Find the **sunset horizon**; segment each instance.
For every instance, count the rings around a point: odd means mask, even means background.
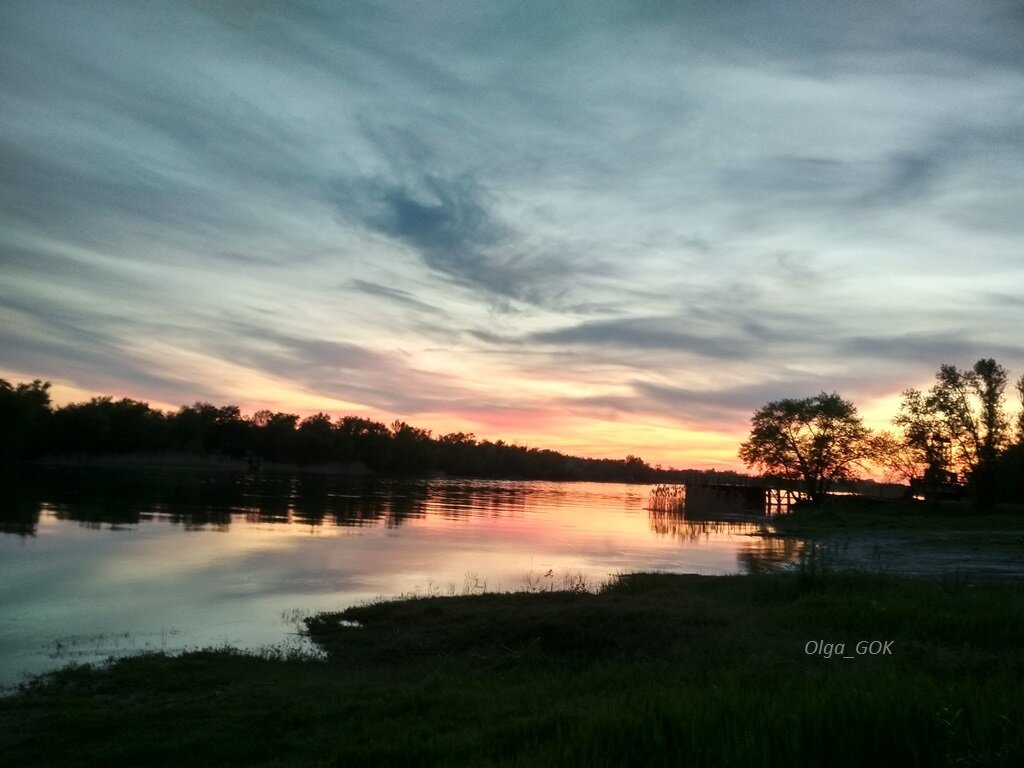
[[[199,401],[306,415],[358,416],[603,458],[637,455],[662,466],[743,470],[737,452],[755,410],[769,401],[835,392],[855,403],[869,428],[888,429],[904,389],[929,387],[940,364],[969,368],[979,358],[996,358],[1015,377],[1024,372],[1024,343],[1014,332],[1024,316],[1024,119],[1018,94],[1024,62],[1019,11],[1011,4],[912,6],[869,3],[825,11],[812,4],[679,8],[498,6],[460,10],[435,6],[302,6],[278,12],[184,3],[157,14],[142,6],[8,4],[0,14],[0,133],[5,159],[0,176],[0,379],[51,381],[57,405],[111,394],[170,410]]]
[[[412,419],[403,414],[381,412],[338,404],[328,398],[310,397],[314,405],[305,408],[293,406],[291,400],[262,400],[247,404],[244,399],[217,401],[192,400],[175,404],[158,402],[125,391],[89,392],[48,380],[36,379],[49,385],[53,408],[88,402],[95,398],[125,399],[145,403],[153,409],[172,414],[201,402],[217,407],[236,406],[244,419],[250,419],[261,410],[297,415],[301,419],[326,413],[334,422],[347,417],[365,418],[390,426],[398,421],[429,431],[435,439],[454,432],[472,435],[477,441],[502,442],[540,450],[551,450],[579,458],[621,460],[629,456],[636,456],[652,466],[678,470],[693,469],[748,473],[752,471],[737,456],[738,445],[749,435],[749,417],[734,433],[701,432],[689,437],[683,436],[671,422],[624,426],[617,434],[610,434],[607,422],[597,422],[590,433],[575,423],[576,437],[566,437],[566,431],[527,431],[521,425],[530,420],[513,415],[507,420],[482,421],[469,416],[461,420],[458,414],[441,415],[421,414],[419,419]],[[870,411],[861,411],[866,427],[876,431],[892,430],[891,418],[898,410],[899,393],[878,399],[873,420]],[[548,411],[533,415],[535,422],[557,422],[560,414]],[[635,439],[622,438],[622,434],[646,434],[652,437]],[[876,467],[871,475],[875,479],[883,479],[884,470]],[[28,383],[28,378],[7,379],[11,384]],[[918,387],[925,390],[932,382],[922,382]],[[657,446],[667,446],[660,454]],[[492,428],[492,432],[482,431],[486,427]]]

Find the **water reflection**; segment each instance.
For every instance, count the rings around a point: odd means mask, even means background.
[[[684,510],[649,509],[648,514],[649,529],[659,536],[670,537],[685,542],[709,541],[713,536],[730,535],[759,535],[766,530],[766,525],[758,521],[733,519],[734,520],[695,520],[687,518]]]
[[[806,541],[789,537],[768,536],[759,538],[751,538],[740,547],[737,553],[738,560],[745,572],[750,574],[771,573],[795,567],[804,557],[807,545]]]
[[[54,468],[3,472],[3,492],[0,496],[0,532],[22,536],[34,536],[42,513],[90,528],[135,526],[146,519],[161,518],[190,530],[226,530],[236,517],[255,524],[284,524],[398,527],[412,519],[422,519],[428,512],[453,520],[471,514],[497,516],[521,513],[525,506],[525,492],[511,484],[468,484],[456,481],[416,482],[383,481],[319,475],[261,475],[224,472],[209,474],[186,472]]]
[[[0,481],[3,489],[0,493],[0,533],[11,534],[24,537],[34,535],[38,524],[41,507],[41,501],[38,493],[33,493],[12,473],[0,473]]]
[[[740,538],[736,545],[737,559],[742,571],[749,574],[776,572],[795,566],[805,554],[805,544],[803,540],[774,535],[767,519],[759,516],[740,517],[732,515],[727,519],[691,519],[687,514],[685,503],[674,505],[659,504],[648,508],[648,522],[650,530],[658,536],[672,538],[687,544],[709,543],[714,540]]]
[[[0,499],[0,532],[26,538],[36,535],[41,515],[77,524],[86,529],[128,530],[148,521],[162,520],[186,531],[228,531],[232,524],[362,527],[374,526],[392,530],[430,516],[446,522],[484,518],[524,518],[530,505],[557,508],[593,503],[593,499],[561,484],[447,480],[408,482],[320,475],[265,475],[228,472],[123,471],[91,468],[35,468],[24,471],[5,470],[1,475],[4,491]],[[649,531],[659,538],[671,539],[686,547],[733,541],[739,568],[746,572],[774,571],[800,562],[803,541],[769,536],[768,518],[693,519],[687,516],[685,496],[668,486],[650,489],[646,508]],[[626,499],[625,510],[642,508],[647,488],[640,487]]]
[[[5,473],[0,498],[0,570],[0,614],[12,619],[0,625],[0,688],[24,671],[39,672],[71,657],[88,660],[116,653],[228,644],[243,648],[282,643],[294,629],[282,626],[281,616],[296,611],[336,610],[364,600],[403,594],[450,594],[596,586],[623,572],[656,571],[716,574],[741,572],[756,558],[757,522],[690,521],[681,516],[646,511],[650,486],[608,484],[448,480],[406,482],[311,475],[263,475],[236,473],[152,472],[62,468]]]
[[[411,520],[424,518],[428,513],[451,520],[474,516],[504,517],[524,514],[528,496],[523,484],[504,481],[396,481],[324,475],[265,475],[222,472],[203,474],[191,472],[55,468],[34,468],[20,472],[8,470],[1,475],[4,491],[0,498],[0,532],[24,536],[35,535],[41,514],[49,513],[61,520],[72,521],[91,528],[134,526],[145,520],[161,518],[190,530],[226,530],[235,518],[258,524],[283,524],[398,527]],[[556,505],[564,494],[553,493],[545,500]]]

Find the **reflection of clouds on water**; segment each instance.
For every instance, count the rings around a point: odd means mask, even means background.
[[[105,658],[115,657],[137,652],[141,650],[160,651],[166,650],[182,632],[174,629],[164,629],[153,632],[105,632],[62,635],[52,640],[48,645],[50,658],[67,661],[71,660]]]
[[[65,651],[88,661],[146,649],[173,651],[215,644],[257,649],[290,641],[304,612],[339,610],[362,601],[405,594],[464,593],[593,587],[623,572],[654,571],[716,574],[736,572],[736,536],[757,527],[698,522],[682,526],[678,537],[659,535],[643,510],[649,486],[579,483],[443,480],[407,482],[329,477],[65,470],[21,477],[20,501],[10,513],[18,531],[26,521],[35,535],[0,535],[0,615],[19,617],[0,629],[0,686],[27,670],[42,672],[63,662],[48,655],[60,637]]]

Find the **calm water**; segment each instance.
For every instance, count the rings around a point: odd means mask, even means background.
[[[649,487],[636,485],[450,480],[411,482],[357,481],[315,476],[247,476],[231,474],[118,473],[113,471],[55,470],[5,476],[0,519],[0,687],[72,661],[94,661],[142,650],[173,650],[225,644],[243,648],[304,644],[297,632],[300,617],[384,596],[559,588],[581,580],[594,587],[617,573],[645,570],[710,574],[737,573],[798,558],[800,542],[761,539],[756,523],[695,523],[679,515],[648,512]]]

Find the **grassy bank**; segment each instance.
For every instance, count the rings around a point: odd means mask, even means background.
[[[1000,532],[1024,534],[1024,506],[1005,504],[984,512],[975,511],[968,502],[946,502],[936,505],[908,500],[878,500],[862,497],[840,497],[826,501],[821,507],[798,503],[792,512],[771,518],[773,526],[778,532],[790,535],[805,535],[866,532]]]
[[[310,633],[328,653],[328,661],[247,655],[226,651],[132,658],[103,670],[67,669],[0,703],[0,760],[6,765],[492,765],[638,765],[1023,765],[1024,586],[1009,584],[806,573],[751,577],[636,575],[622,578],[599,593],[545,593],[418,599],[360,607],[310,620]],[[858,654],[858,641],[892,641],[889,654]]]

